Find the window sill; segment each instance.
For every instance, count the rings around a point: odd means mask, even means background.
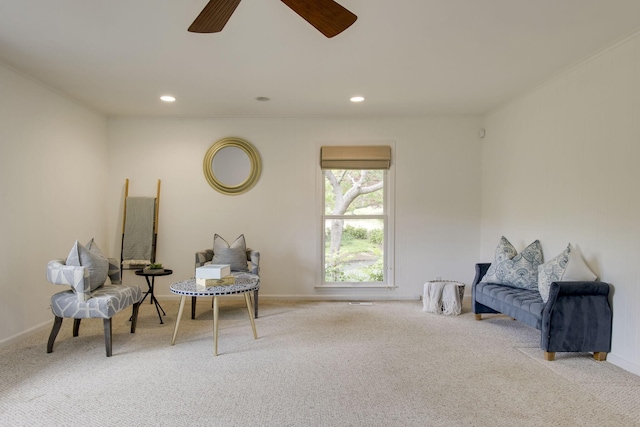
[[[317,285],[314,287],[319,289],[326,288],[348,288],[353,289],[364,288],[371,289],[369,288],[388,289],[394,289],[398,287],[395,285],[387,285],[383,284],[379,285],[369,284],[345,283],[343,284],[327,284]]]

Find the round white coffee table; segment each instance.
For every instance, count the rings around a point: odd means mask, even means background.
[[[236,278],[234,284],[205,287],[197,287],[195,278],[175,283],[170,286],[170,291],[175,294],[181,295],[181,299],[171,344],[174,345],[185,302],[188,297],[204,297],[209,296],[213,297],[213,321],[214,343],[214,356],[218,355],[217,347],[218,341],[218,297],[223,296],[237,294],[244,294],[254,338],[257,339],[257,334],[253,314],[253,310],[250,297],[249,292],[259,289],[259,280],[254,278]]]

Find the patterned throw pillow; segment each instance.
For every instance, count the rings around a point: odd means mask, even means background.
[[[525,248],[520,254],[516,254],[515,248],[510,243],[503,235],[495,253],[495,259],[482,280],[486,282],[509,285],[515,287],[527,289],[538,289],[538,266],[543,263],[543,257],[542,250],[539,240],[535,241]]]
[[[496,273],[499,265],[503,262],[511,259],[517,255],[517,251],[509,241],[503,236],[502,236],[498,245],[495,250],[494,255],[494,260],[481,281],[489,283],[501,283]]]
[[[213,248],[214,254],[212,263],[217,264],[229,264],[232,271],[249,271],[246,252],[246,244],[244,234],[240,235],[231,245],[223,238],[215,233]]]
[[[548,262],[538,267],[538,289],[544,302],[548,301],[551,282],[562,281],[594,281],[597,277],[586,264],[579,250],[573,247],[570,243],[563,252]]]
[[[102,254],[93,240],[88,243],[92,247],[91,251],[82,245],[76,240],[66,260],[66,265],[79,266],[83,266],[87,268],[90,274],[89,281],[90,290],[93,291],[102,286],[105,282],[108,274],[109,262]]]
[[[500,283],[524,289],[538,289],[538,268],[543,262],[543,256],[540,242],[536,240],[528,246],[519,254],[512,258],[501,263],[498,269],[497,276],[503,280]]]

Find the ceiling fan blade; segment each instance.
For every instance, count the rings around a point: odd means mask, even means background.
[[[356,21],[357,16],[339,4],[332,0],[281,0],[289,7],[312,25],[328,38],[333,37],[346,29]]]
[[[241,0],[210,0],[209,2],[194,21],[188,29],[189,32],[200,33],[212,33],[221,31],[237,7]]]

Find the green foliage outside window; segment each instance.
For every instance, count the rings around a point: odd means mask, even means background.
[[[325,216],[324,265],[325,283],[347,282],[384,282],[384,258],[383,254],[384,232],[384,172],[379,170],[325,170],[325,193],[324,208]]]

